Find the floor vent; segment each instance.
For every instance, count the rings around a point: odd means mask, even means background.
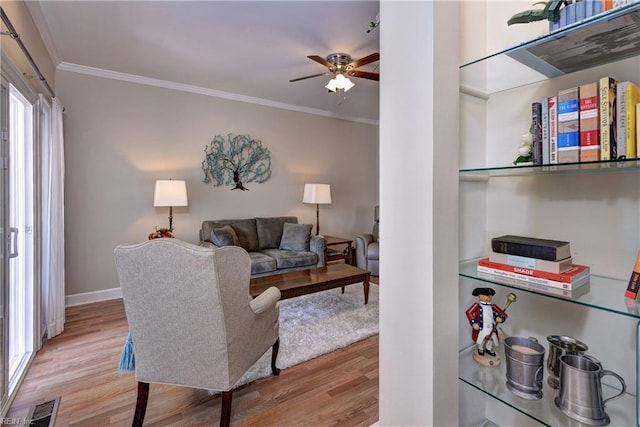
[[[55,420],[60,400],[60,396],[52,400],[35,405],[31,410],[27,418],[30,422],[30,426],[37,427],[53,427],[55,424]]]

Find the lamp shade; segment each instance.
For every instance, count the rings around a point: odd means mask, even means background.
[[[158,207],[175,206],[188,206],[187,195],[186,182],[182,180],[157,180],[155,185],[154,202],[154,206]]]
[[[304,190],[303,201],[305,203],[324,204],[328,204],[332,203],[330,185],[328,184],[305,184]]]

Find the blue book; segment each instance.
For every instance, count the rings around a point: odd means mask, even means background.
[[[574,87],[559,91],[558,96],[558,133],[557,137],[558,145],[558,163],[571,163],[579,161],[580,143],[579,104],[579,87]]]

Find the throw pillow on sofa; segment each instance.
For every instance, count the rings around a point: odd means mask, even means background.
[[[231,226],[227,225],[226,226],[219,228],[213,230],[211,238],[214,244],[219,247],[230,246],[240,246],[238,237],[234,229]]]
[[[310,244],[311,232],[313,225],[311,224],[303,224],[283,223],[283,232],[280,244],[279,249],[283,250],[300,251],[310,251]]]

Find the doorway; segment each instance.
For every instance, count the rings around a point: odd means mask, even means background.
[[[24,369],[33,351],[34,313],[34,222],[34,171],[33,116],[34,106],[11,84],[9,90],[9,235],[9,320],[8,351],[9,387],[10,391],[15,387],[16,380]]]
[[[2,266],[0,300],[0,395],[3,409],[9,404],[34,353],[35,315],[34,292],[35,288],[34,203],[34,101],[30,101],[24,93],[3,77],[0,96],[1,151],[0,176],[0,196],[2,204],[0,215],[0,230],[2,230]]]

